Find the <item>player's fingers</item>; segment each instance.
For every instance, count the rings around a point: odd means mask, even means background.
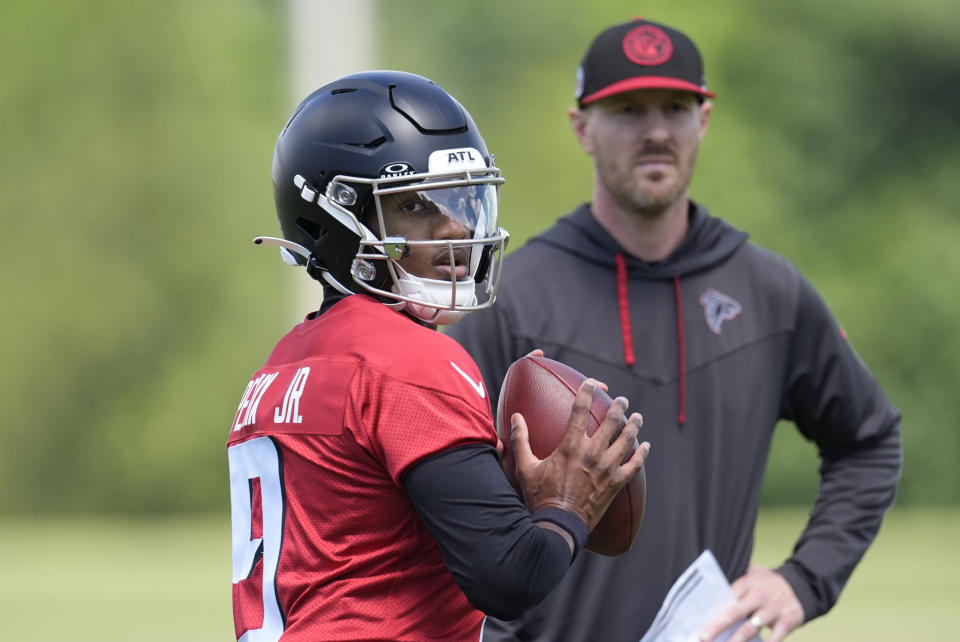
[[[638,444],[635,436],[633,436],[632,443],[627,446],[628,450],[626,452],[630,453],[630,458],[620,466],[620,470],[629,479],[633,477],[640,469],[644,465],[651,448],[650,443],[646,441]],[[642,423],[642,416],[637,413],[633,413],[628,421],[628,425],[636,425],[638,431]],[[631,453],[629,447],[633,449]]]
[[[524,356],[531,357],[543,357],[544,353],[542,349],[537,348],[531,351],[526,355]]]
[[[611,438],[605,457],[612,459],[619,465],[632,457],[639,445],[637,436],[642,425],[642,416],[637,413],[633,413],[628,417],[621,415],[621,427],[617,428]],[[604,437],[598,436],[599,440]]]
[[[625,397],[617,396],[609,406],[592,439],[596,439],[598,444],[604,447],[613,446],[615,450],[619,450],[621,457],[626,454],[624,447],[632,446],[635,442],[635,426],[631,427],[628,432],[632,433],[631,440],[624,444],[618,444],[616,440],[623,436],[629,422],[624,419],[629,403]]]
[[[533,455],[529,442],[529,432],[524,417],[519,413],[514,413],[511,417],[511,424],[510,443],[514,454],[518,475],[521,470],[525,470],[532,466],[536,465],[540,460]]]
[[[576,394],[567,428],[561,445],[565,443],[570,444],[579,443],[585,436],[594,394],[596,390],[596,380],[587,377],[581,384]]]
[[[650,442],[642,442],[636,448],[628,460],[621,465],[619,471],[621,481],[628,483],[643,467],[651,449]]]
[[[614,435],[615,443],[622,442],[625,454],[633,452],[637,445],[637,438],[643,425],[643,416],[639,413],[635,412],[622,418],[623,428]]]

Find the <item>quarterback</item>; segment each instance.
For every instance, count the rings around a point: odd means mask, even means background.
[[[238,641],[482,639],[486,614],[513,618],[541,600],[562,578],[612,498],[642,466],[650,445],[634,446],[642,418],[626,414],[627,400],[617,398],[594,438],[585,437],[586,416],[597,382],[588,379],[577,393],[565,442],[544,461],[530,454],[524,417],[511,418],[523,499],[512,489],[500,467],[488,393],[476,364],[457,343],[434,328],[493,304],[506,235],[496,219],[501,175],[467,111],[438,85],[417,75],[379,70],[347,76],[315,91],[298,106],[277,140],[271,171],[282,238],[258,237],[258,243],[278,246],[288,264],[301,267],[323,287],[322,305],[281,339],[244,391],[227,440],[231,492],[234,621]]]

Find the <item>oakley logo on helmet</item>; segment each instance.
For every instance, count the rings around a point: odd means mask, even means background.
[[[459,171],[466,169],[485,169],[486,165],[482,154],[474,148],[460,148],[456,149],[436,150],[430,154],[428,162],[428,172]]]
[[[411,164],[404,162],[395,162],[382,166],[379,171],[379,176],[382,178],[387,178],[414,174],[417,172]]]
[[[734,319],[741,313],[742,309],[740,303],[728,296],[714,289],[709,289],[702,294],[699,300],[705,311],[705,317],[708,327],[716,334],[720,334],[722,324],[726,321]]]

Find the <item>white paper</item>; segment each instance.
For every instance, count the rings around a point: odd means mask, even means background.
[[[735,595],[711,551],[707,549],[685,571],[672,586],[651,626],[640,642],[699,642],[699,634],[723,609],[736,601]],[[726,642],[744,621],[739,621],[715,637],[715,642]],[[757,635],[750,642],[762,642]]]

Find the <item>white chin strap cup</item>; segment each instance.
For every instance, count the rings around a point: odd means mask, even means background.
[[[472,306],[476,304],[475,281],[471,279],[456,282],[456,290],[455,297],[451,297],[452,287],[451,281],[417,277],[407,274],[401,274],[394,289],[397,293],[425,303],[405,302],[404,310],[424,322],[436,325],[448,325],[460,320],[467,312],[460,309],[448,309],[452,307]]]

